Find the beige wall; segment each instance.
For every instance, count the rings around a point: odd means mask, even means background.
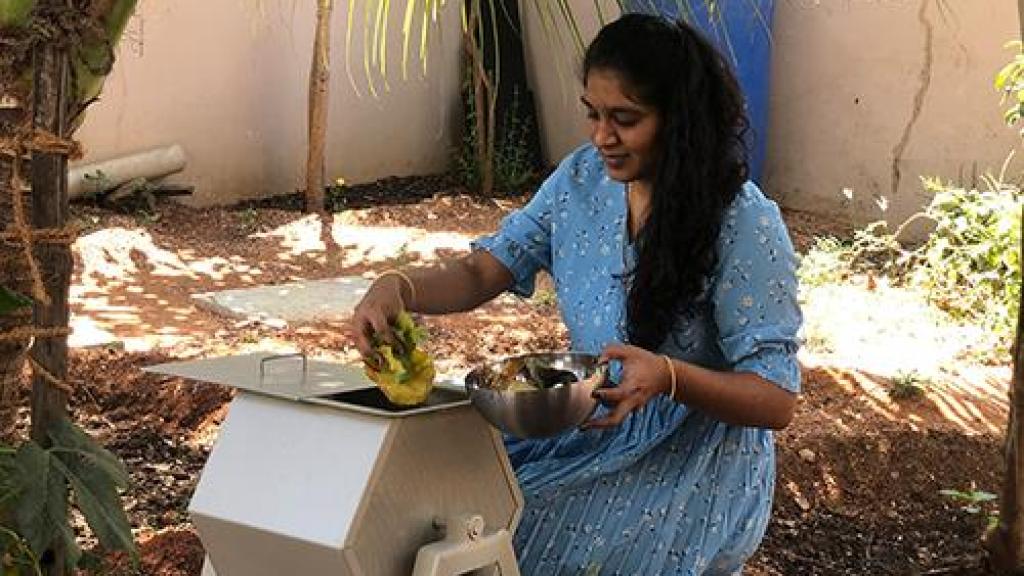
[[[173,142],[182,143],[189,157],[188,169],[174,179],[196,185],[195,203],[228,203],[241,198],[291,192],[304,187],[307,82],[315,17],[315,2],[308,0],[144,0],[120,50],[115,72],[108,81],[101,102],[91,107],[79,135],[87,149],[86,163]],[[425,80],[415,60],[408,81],[402,81],[399,68],[401,44],[397,34],[389,44],[390,90],[376,99],[366,94],[361,41],[356,41],[351,59],[362,98],[355,96],[344,68],[344,34],[348,1],[338,0],[334,16],[331,96],[327,175],[332,180],[340,176],[353,183],[394,175],[435,172],[445,169],[453,131],[450,125],[459,121],[458,88],[458,3],[452,1],[441,15],[445,38],[431,43],[429,72]],[[391,11],[392,29],[400,30],[402,10]]]
[[[882,195],[890,201],[890,215],[903,216],[925,202],[918,179],[919,174],[956,179],[998,167],[1019,139],[1003,123],[991,77],[1011,54],[1001,46],[1019,34],[1017,7],[1011,0],[963,0],[939,2],[935,0],[777,0],[775,17],[770,137],[765,189],[788,206],[842,215],[863,222],[881,216],[874,199]],[[310,0],[177,0],[173,3],[144,0],[132,33],[120,49],[121,58],[101,102],[92,108],[81,134],[91,161],[171,142],[182,142],[190,157],[188,170],[176,179],[197,185],[196,202],[225,203],[239,198],[290,192],[302,187],[305,147],[306,87],[314,14]],[[335,17],[328,175],[357,183],[391,175],[435,172],[444,169],[458,122],[458,0],[451,0],[441,14],[443,33],[431,42],[431,66],[426,79],[416,72],[404,83],[398,75],[398,37],[390,44],[391,90],[377,99],[355,96],[344,70],[343,34],[348,2],[339,1]],[[546,156],[554,162],[586,139],[583,111],[579,103],[578,54],[567,38],[560,43],[545,36],[538,15],[531,7],[524,14],[527,67],[537,101]],[[581,19],[584,38],[590,39],[599,26],[593,0],[570,0]],[[351,57],[358,87],[365,93],[360,43]],[[614,14],[614,0],[602,0],[606,16]],[[843,189],[853,190],[854,204],[844,201]],[[401,9],[391,14],[394,27],[400,25]],[[894,186],[895,157],[901,178]]]
[[[918,175],[934,175],[953,180],[998,168],[1019,139],[1003,124],[998,95],[992,87],[993,76],[1012,54],[1002,44],[1020,35],[1017,5],[1011,0],[945,0],[942,11],[938,0],[777,0],[773,36],[773,66],[768,155],[764,184],[769,193],[791,207],[853,217],[860,223],[881,217],[874,197],[885,196],[890,203],[889,216],[902,217],[925,203]],[[532,41],[543,33],[534,14],[528,18],[528,58],[537,97],[543,104],[540,111],[543,141],[549,159],[555,161],[586,138],[583,111],[578,102],[577,57],[566,50],[554,57],[544,42]],[[590,39],[598,26],[589,0],[572,0],[573,6],[589,15],[585,32]],[[843,188],[853,190],[854,205],[845,202]],[[899,184],[894,186],[893,168],[898,156]]]
[[[887,0],[783,0],[777,3],[774,37],[771,118],[766,187],[788,206],[842,214],[860,223],[882,217],[874,198],[885,197],[890,203],[889,217],[901,218],[927,201],[918,178],[923,174],[956,180],[998,169],[1020,138],[1003,124],[998,94],[993,88],[993,76],[1012,55],[1002,44],[1020,35],[1017,5],[1011,0]],[[842,189],[853,189],[853,206],[846,205]]]
[[[527,74],[537,102],[542,146],[549,161],[555,163],[564,155],[587,140],[588,136],[585,120],[585,111],[579,99],[582,89],[579,75],[583,56],[569,36],[553,38],[546,32],[540,16],[534,9],[526,9],[523,15],[524,25],[524,50],[527,63]],[[600,20],[593,0],[570,0],[570,4],[578,18],[582,37],[589,43],[600,27]],[[602,12],[606,19],[614,18],[619,14],[614,1],[601,0]]]

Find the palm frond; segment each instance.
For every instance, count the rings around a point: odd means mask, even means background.
[[[378,95],[372,73],[371,64],[372,50],[369,49],[371,40],[370,36],[372,11],[368,6],[364,11],[363,48],[363,64],[364,72],[370,94],[376,99]]]
[[[350,85],[358,97],[362,97],[355,80],[351,66],[351,45],[355,8],[355,0],[349,0],[346,17],[345,50],[345,66],[346,72]]]
[[[403,19],[402,30],[403,43],[401,64],[403,81],[408,79],[408,58],[413,18],[415,11],[415,0],[407,0]]]

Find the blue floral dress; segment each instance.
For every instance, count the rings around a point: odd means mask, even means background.
[[[526,576],[737,574],[761,541],[770,514],[775,467],[772,431],[729,425],[661,395],[613,429],[569,432],[555,438],[536,440],[507,439],[506,447],[527,501],[515,540],[521,571]],[[610,343],[625,342],[625,274],[636,256],[627,234],[627,205],[624,185],[608,178],[596,149],[587,144],[566,157],[526,207],[506,217],[497,233],[477,240],[474,248],[489,251],[514,274],[514,293],[526,296],[533,292],[535,275],[541,268],[551,273],[574,350],[597,353]],[[719,241],[719,261],[693,314],[679,319],[673,335],[659,352],[712,369],[754,372],[792,393],[800,390],[800,371],[795,357],[801,317],[797,302],[796,259],[778,208],[751,183],[746,183],[725,215]]]

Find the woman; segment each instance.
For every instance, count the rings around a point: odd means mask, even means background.
[[[521,570],[528,575],[626,574],[737,574],[759,544],[769,519],[774,478],[773,430],[788,425],[801,381],[796,355],[801,315],[796,301],[795,258],[779,209],[746,179],[745,122],[742,98],[726,61],[689,26],[650,16],[627,15],[603,28],[585,53],[583,98],[592,141],[569,155],[525,207],[506,218],[498,232],[477,241],[470,255],[432,268],[382,274],[357,308],[351,326],[361,352],[369,356],[372,333],[387,333],[387,321],[403,309],[432,314],[470,310],[507,290],[529,296],[538,270],[550,271],[574,350],[600,353],[616,367],[617,386],[597,392],[606,408],[580,430],[546,440],[507,440],[508,452],[528,503],[515,539]]]

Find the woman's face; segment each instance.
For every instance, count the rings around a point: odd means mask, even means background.
[[[600,68],[590,70],[585,79],[584,93],[581,99],[587,111],[587,117],[592,142],[602,155],[609,177],[620,182],[652,180],[656,162],[656,143],[660,122],[658,113],[654,108],[632,99],[618,73]]]

